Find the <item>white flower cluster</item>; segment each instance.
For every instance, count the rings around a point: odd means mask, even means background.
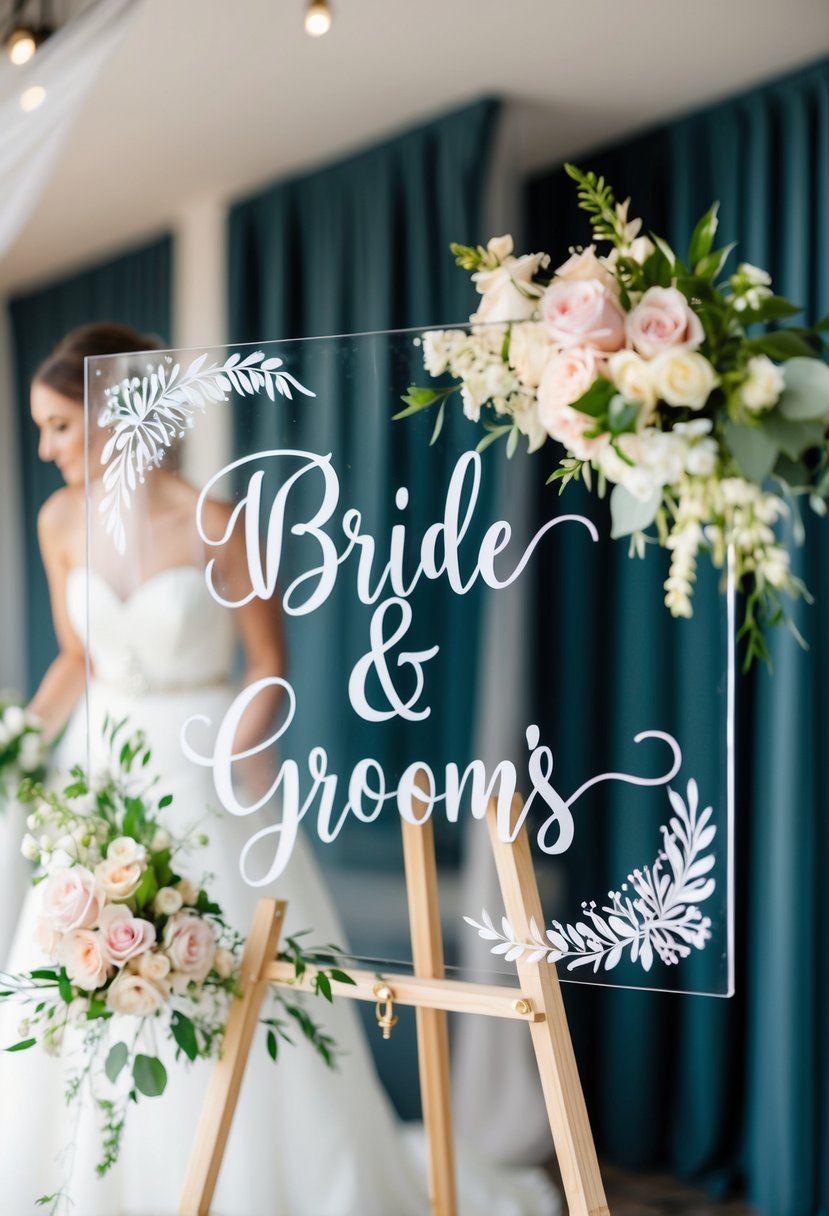
[[[42,724],[37,717],[0,695],[0,794],[13,795],[23,779],[39,772],[45,765],[47,750],[42,733]]]
[[[465,415],[477,423],[485,406],[527,437],[530,452],[552,437],[567,449],[562,468],[568,480],[587,464],[656,514],[661,506],[660,535],[671,552],[670,574],[665,586],[667,605],[676,616],[689,616],[699,547],[712,546],[722,565],[726,545],[737,546],[738,575],[754,574],[760,587],[793,590],[786,550],[774,540],[773,523],[785,509],[780,499],[728,473],[710,417],[697,417],[722,383],[718,370],[702,350],[706,336],[700,316],[678,286],[652,286],[637,292],[630,287],[630,262],[642,266],[655,250],[649,238],[640,236],[641,220],[628,218],[626,202],[615,207],[615,247],[609,256],[598,256],[594,245],[572,253],[545,284],[536,278],[550,260],[539,252],[515,258],[511,236],[496,237],[463,264],[479,266],[472,277],[481,300],[470,330],[434,331],[423,336],[424,367],[435,377],[448,372],[459,380]],[[785,386],[783,371],[765,355],[753,354],[737,372],[728,371],[723,391],[748,426],[778,403]],[[743,262],[730,280],[732,293],[727,299],[736,314],[756,309],[772,293],[767,273]]]
[[[697,553],[704,544],[710,549],[713,563],[720,569],[724,566],[729,547],[734,547],[738,577],[752,573],[761,589],[766,586],[779,590],[794,591],[794,581],[790,567],[790,554],[778,541],[773,527],[788,509],[782,499],[739,477],[685,476],[679,480],[675,519],[666,543],[671,553],[670,572],[664,585],[666,605],[675,616],[692,617],[691,599],[695,578]]]

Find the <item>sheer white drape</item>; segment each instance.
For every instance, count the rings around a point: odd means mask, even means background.
[[[7,688],[21,694],[25,679],[23,636],[24,625],[22,535],[19,475],[10,355],[10,340],[8,316],[4,301],[0,300],[0,691]],[[4,965],[25,889],[28,885],[30,868],[20,855],[21,819],[15,806],[5,814],[0,813],[0,968]]]
[[[142,0],[98,0],[97,4],[60,30],[42,46],[29,64],[17,68],[3,56],[0,65],[0,258],[6,252],[24,225],[32,207],[43,190],[72,125],[102,66],[124,35]],[[42,103],[31,111],[21,109],[21,96],[36,86],[46,91]]]

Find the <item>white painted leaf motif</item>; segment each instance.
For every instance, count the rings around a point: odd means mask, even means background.
[[[687,785],[687,802],[670,787],[667,794],[674,814],[661,830],[663,850],[651,866],[634,870],[626,880],[633,893],[609,892],[610,903],[598,911],[595,902],[582,904],[584,919],[565,925],[556,920],[543,934],[533,918],[529,926],[531,942],[518,941],[507,918],[503,916],[499,933],[488,911],[482,910],[480,923],[465,915],[464,921],[477,930],[481,939],[496,942],[490,952],[515,962],[527,954],[526,962],[564,962],[569,970],[590,965],[595,973],[614,969],[629,949],[631,962],[640,964],[646,973],[651,970],[657,958],[665,965],[675,965],[696,949],[702,949],[711,937],[711,920],[703,915],[697,905],[711,897],[717,886],[714,878],[703,878],[715,866],[715,854],[704,852],[716,837],[716,826],[709,824],[714,808],[708,807],[698,814],[699,795],[696,783],[692,778]]]
[[[120,552],[124,552],[126,535],[120,512],[129,508],[132,494],[148,472],[160,465],[168,448],[193,425],[193,414],[212,403],[226,401],[233,390],[243,395],[252,395],[264,389],[272,402],[278,394],[292,400],[291,387],[309,397],[316,395],[283,369],[283,360],[277,358],[265,359],[263,351],[254,351],[243,359],[239,353],[231,353],[223,364],[207,365],[209,351],[194,358],[183,374],[179,363],[166,370],[163,363],[149,370],[143,378],[134,377],[106,389],[107,404],[101,415],[101,424],[112,429],[102,453],[104,497],[99,509],[105,517],[105,528]]]

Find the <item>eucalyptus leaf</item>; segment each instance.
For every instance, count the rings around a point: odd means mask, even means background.
[[[791,421],[784,417],[777,409],[765,417],[763,424],[769,436],[780,450],[795,461],[806,451],[821,444],[825,431],[825,422],[809,420]]]
[[[135,1057],[133,1068],[133,1076],[137,1090],[148,1097],[160,1096],[166,1087],[167,1079],[166,1069],[160,1060],[156,1057],[140,1054]]]
[[[107,1056],[105,1064],[105,1073],[109,1080],[114,1083],[127,1062],[128,1058],[128,1046],[123,1042],[118,1042],[112,1047]]]
[[[610,504],[612,524],[611,537],[616,539],[647,528],[653,522],[662,500],[662,491],[658,489],[646,500],[642,501],[634,497],[624,486],[617,484],[611,493]]]
[[[745,343],[746,348],[753,354],[764,354],[773,359],[780,361],[790,360],[795,357],[818,358],[818,351],[799,333],[789,329],[782,329],[775,332],[749,339]]]
[[[796,357],[789,360],[784,369],[785,387],[776,408],[787,419],[791,421],[818,420],[829,421],[829,366],[817,359]]]
[[[189,1060],[195,1060],[198,1054],[198,1045],[194,1025],[190,1019],[178,1011],[174,1011],[171,1020],[171,1029],[176,1042]]]
[[[801,460],[794,460],[781,453],[773,469],[774,476],[779,479],[792,489],[807,487],[811,486],[811,474],[807,465]]]
[[[626,402],[622,396],[618,394],[611,399],[608,416],[610,433],[615,436],[635,431],[641,408],[639,404]]]
[[[758,425],[739,424],[729,420],[725,424],[725,441],[743,475],[750,481],[760,485],[771,472],[779,455],[779,445],[767,431],[768,416]]]

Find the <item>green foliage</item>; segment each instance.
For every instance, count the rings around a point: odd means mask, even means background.
[[[580,207],[589,215],[592,228],[597,239],[609,241],[617,245],[623,243],[624,236],[617,212],[613,191],[604,178],[592,172],[584,172],[573,164],[565,163],[564,167],[567,174],[578,186],[577,194]]]
[[[192,1061],[196,1059],[199,1053],[195,1028],[193,1023],[189,1018],[176,1009],[171,1016],[171,1031],[178,1046],[188,1059]]]
[[[142,1054],[136,1054],[133,1064],[132,1073],[136,1088],[140,1093],[148,1097],[158,1097],[164,1092],[167,1082],[167,1071],[159,1058]]]
[[[693,232],[689,246],[688,261],[691,268],[695,269],[700,261],[710,253],[718,225],[719,202],[714,202],[708,212],[699,220]]]
[[[105,1073],[109,1080],[114,1083],[127,1063],[129,1055],[129,1050],[125,1042],[118,1042],[112,1046],[107,1056],[105,1063]]]

